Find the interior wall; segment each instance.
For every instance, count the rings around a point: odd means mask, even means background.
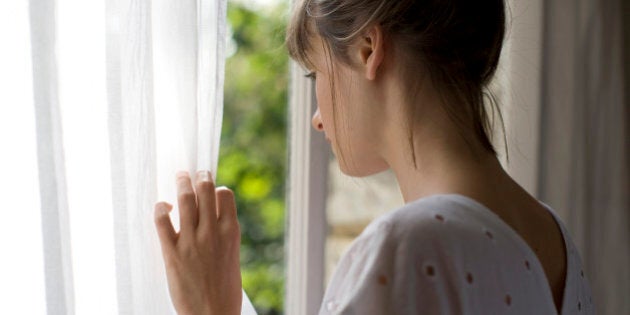
[[[628,172],[627,99],[624,95],[628,82],[624,82],[624,68],[628,69],[627,45],[623,29],[627,22],[627,0],[546,0],[545,5],[545,28],[543,94],[539,180],[539,195],[542,201],[559,210],[582,257],[585,277],[589,279],[593,293],[593,303],[600,314],[630,314],[630,272],[628,268],[630,264],[630,219],[628,185]]]
[[[542,64],[542,50],[543,4],[542,0],[530,0],[526,1],[510,0],[507,3],[507,16],[508,20],[505,41],[500,62],[495,79],[491,86],[491,90],[497,97],[505,125],[505,134],[507,141],[508,155],[505,154],[505,145],[502,131],[499,125],[495,123],[494,128],[494,141],[502,163],[507,172],[526,190],[536,197],[538,181],[538,162],[541,91],[540,83]]]
[[[630,121],[630,95],[629,97],[630,89],[630,1],[622,1],[622,15],[624,46],[623,57],[624,55],[624,74],[625,80],[624,97],[626,112],[626,121]],[[630,128],[626,128],[626,139],[630,138],[629,135],[630,133],[628,129]]]

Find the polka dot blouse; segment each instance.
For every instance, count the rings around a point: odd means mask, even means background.
[[[495,214],[478,202],[462,195],[450,194],[425,197],[375,219],[354,242],[341,259],[329,284],[319,314],[557,314],[552,294],[542,267],[535,254],[520,236]],[[563,224],[554,214],[556,220],[561,228],[565,242],[567,261],[567,271],[561,314],[595,314],[589,285],[582,269],[580,257]]]

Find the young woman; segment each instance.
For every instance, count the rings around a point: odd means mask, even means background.
[[[366,176],[389,169],[395,173],[406,205],[373,221],[345,253],[327,289],[319,314],[570,314],[594,312],[588,283],[583,274],[579,256],[563,225],[550,209],[523,190],[501,167],[490,139],[491,132],[485,104],[485,89],[497,67],[505,33],[505,5],[503,0],[306,0],[297,5],[286,37],[290,55],[307,68],[315,81],[318,109],[313,118],[313,127],[325,134],[339,160],[342,171],[350,176]],[[180,174],[177,179],[182,230],[176,234],[167,215],[171,205],[163,203],[156,204],[156,222],[162,245],[172,300],[179,314],[238,314],[241,306],[241,281],[239,269],[239,230],[232,192],[225,188],[215,188],[208,173],[198,173],[194,186],[187,174]]]

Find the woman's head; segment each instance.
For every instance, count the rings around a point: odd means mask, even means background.
[[[407,103],[412,105],[427,81],[441,99],[443,109],[458,127],[458,133],[470,145],[480,144],[487,151],[496,154],[490,139],[491,130],[484,102],[485,88],[493,76],[497,67],[505,33],[505,0],[470,1],[465,0],[304,0],[296,7],[287,35],[287,43],[290,55],[307,68],[313,69],[316,62],[312,57],[324,55],[326,59],[326,71],[331,72],[329,83],[331,91],[344,90],[336,87],[344,83],[336,81],[338,69],[352,67],[353,61],[348,51],[375,26],[379,27],[389,51],[399,62],[399,73],[404,78]],[[413,153],[413,126],[421,110],[415,106],[406,109],[407,124],[410,128],[410,144]],[[336,95],[344,94],[331,92],[331,103],[336,114]],[[334,126],[343,126],[334,119]],[[358,113],[346,113],[346,118]],[[326,102],[318,97],[318,102]]]

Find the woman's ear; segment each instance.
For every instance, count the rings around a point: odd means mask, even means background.
[[[384,58],[385,51],[382,27],[381,29],[380,25],[375,25],[367,29],[369,30],[361,37],[358,44],[359,61],[365,73],[366,80],[374,80],[376,77],[378,68],[382,65]]]

